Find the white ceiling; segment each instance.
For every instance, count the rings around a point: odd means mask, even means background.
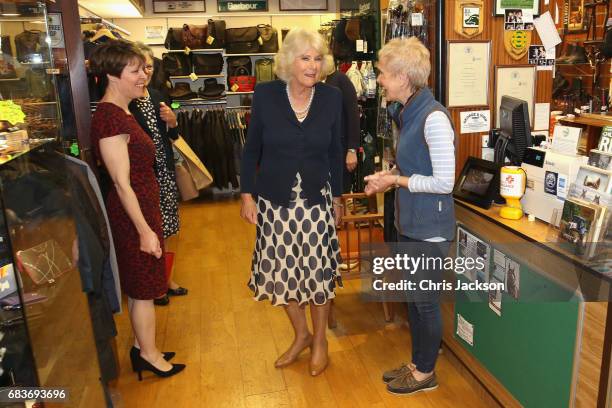
[[[127,18],[142,17],[142,15],[134,5],[128,0],[78,0],[78,4],[100,17],[105,18]]]

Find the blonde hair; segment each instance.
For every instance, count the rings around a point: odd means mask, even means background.
[[[391,75],[396,76],[406,76],[412,87],[417,88],[423,88],[427,86],[431,69],[430,54],[429,50],[414,36],[409,38],[400,38],[394,39],[385,44],[378,53],[378,58],[386,67]]]
[[[292,65],[296,58],[310,48],[314,48],[323,58],[320,77],[326,77],[334,68],[333,58],[329,53],[329,49],[323,37],[315,30],[303,28],[293,28],[286,36],[275,58],[275,72],[278,77],[285,82],[290,82],[292,75]]]

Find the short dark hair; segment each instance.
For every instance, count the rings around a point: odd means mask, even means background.
[[[116,77],[120,77],[123,70],[129,63],[135,59],[141,61],[144,66],[146,58],[142,51],[133,43],[121,39],[119,40],[109,40],[105,43],[96,47],[89,60],[89,69],[94,78],[97,89],[100,94],[104,94],[108,85],[108,81],[107,74]]]
[[[135,59],[140,61],[144,64],[145,60],[145,56],[141,50],[133,43],[125,40],[109,40],[109,41],[97,47],[92,54],[90,61],[90,68],[93,74],[100,78],[104,78],[108,75],[120,77],[123,70],[129,63]]]

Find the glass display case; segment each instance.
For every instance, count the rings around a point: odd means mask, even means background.
[[[106,405],[90,311],[91,302],[84,290],[84,281],[78,260],[82,237],[78,236],[79,224],[78,207],[84,198],[76,195],[69,172],[66,168],[64,155],[58,151],[58,143],[39,140],[35,140],[14,155],[0,157],[0,202],[1,206],[0,217],[0,386],[41,387],[55,387],[68,389],[68,405],[73,406],[101,407]]]
[[[50,138],[61,142],[62,116],[57,94],[57,83],[56,76],[62,71],[54,65],[52,46],[59,46],[53,42],[55,36],[61,35],[61,30],[50,32],[48,28],[54,17],[47,15],[44,3],[27,2],[0,2],[0,144],[0,149],[5,149],[7,143],[20,142],[24,140]]]

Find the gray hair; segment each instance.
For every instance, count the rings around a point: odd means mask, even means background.
[[[414,36],[409,38],[400,38],[394,39],[385,44],[378,53],[379,61],[383,63],[391,75],[396,76],[406,76],[412,87],[419,88],[427,87],[431,69],[430,54],[429,50]]]

